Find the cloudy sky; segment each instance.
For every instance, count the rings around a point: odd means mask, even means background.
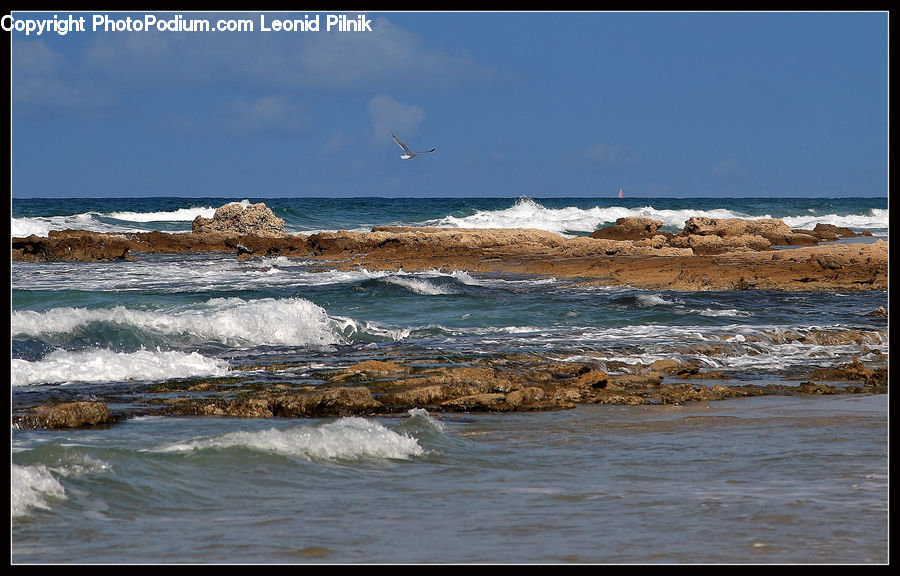
[[[185,13],[17,12],[3,23],[11,42],[11,194],[16,197],[117,196],[208,196],[222,197],[379,196],[612,197],[621,189],[634,197],[761,196],[887,196],[888,176],[888,13],[643,13],[598,12],[464,13],[347,13],[348,19],[367,24],[362,31],[325,30],[329,13]],[[145,24],[149,15],[166,24],[252,22],[254,31],[125,30],[126,16]],[[272,30],[272,20],[316,20],[319,30]],[[438,147],[436,153],[403,161],[391,131],[416,150]],[[85,19],[85,31],[51,28],[69,17]],[[95,16],[109,18],[99,29],[93,30]],[[40,35],[27,25],[49,24]]]

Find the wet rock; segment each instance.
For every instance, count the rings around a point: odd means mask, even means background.
[[[188,415],[221,416],[253,418],[290,417],[362,416],[375,413],[383,408],[381,403],[374,399],[371,391],[364,387],[340,387],[322,390],[270,391],[266,390],[243,394],[235,398],[200,398],[178,399],[169,403],[164,410],[169,415]]]
[[[866,314],[866,316],[875,317],[888,317],[888,309],[882,306],[880,306],[871,312]]]
[[[369,360],[354,364],[332,376],[329,381],[342,381],[354,378],[361,379],[383,378],[384,376],[392,374],[403,374],[412,371],[409,367],[400,365],[395,362],[373,360]]]
[[[867,386],[888,386],[888,376],[886,367],[881,367],[873,369],[866,366],[858,359],[854,359],[851,363],[845,364],[832,368],[821,368],[814,371],[809,377],[810,380],[823,381],[861,381]]]
[[[116,420],[111,416],[106,404],[101,402],[85,401],[79,401],[53,405],[37,406],[14,418],[14,424],[22,429],[63,429],[82,428],[110,424]]]
[[[216,210],[212,220],[198,215],[192,223],[192,233],[199,235],[209,234],[227,236],[282,237],[286,235],[284,227],[284,220],[276,216],[264,203],[250,204],[246,208],[238,203],[229,203]]]
[[[37,262],[60,261],[104,262],[129,260],[129,243],[122,238],[106,234],[87,231],[66,230],[62,231],[50,231],[47,238],[32,235],[26,238],[11,238],[11,259],[18,261]]]
[[[808,395],[831,395],[839,393],[838,389],[832,386],[825,385],[812,382],[803,382],[798,386],[798,390],[802,393]]]

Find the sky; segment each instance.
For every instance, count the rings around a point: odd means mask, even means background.
[[[327,29],[339,12],[253,13],[173,12],[16,12],[2,21],[11,46],[11,197],[615,197],[621,189],[626,197],[887,197],[888,191],[888,12],[343,12],[358,30]],[[437,147],[437,152],[403,161],[392,132],[416,151]],[[194,21],[208,21],[211,31],[189,30]],[[250,23],[254,30],[216,30]],[[62,24],[84,17],[84,29]],[[276,22],[287,22],[295,28],[276,30]]]

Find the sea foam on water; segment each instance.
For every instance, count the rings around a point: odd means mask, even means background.
[[[196,352],[187,353],[178,351],[142,350],[129,353],[123,353],[105,349],[90,349],[74,352],[60,349],[52,352],[40,360],[34,362],[15,358],[11,359],[11,387],[50,383],[87,382],[150,381],[201,376],[223,376],[228,374],[229,370],[227,361],[203,356]]]
[[[167,452],[189,452],[197,450],[218,450],[236,447],[290,457],[320,460],[352,460],[368,458],[387,459],[407,459],[424,454],[424,450],[414,438],[393,431],[374,421],[358,417],[349,417],[314,426],[300,426],[283,430],[274,428],[260,431],[241,431],[228,433],[217,437],[192,440],[163,447],[158,451]]]

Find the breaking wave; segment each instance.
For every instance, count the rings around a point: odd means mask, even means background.
[[[11,359],[11,387],[41,384],[78,382],[151,381],[202,376],[223,376],[229,374],[228,361],[203,356],[197,352],[187,353],[176,351],[142,350],[130,353],[121,353],[106,349],[90,349],[79,351],[55,350],[40,360]]]
[[[722,219],[732,218],[753,219],[781,218],[791,228],[813,228],[818,222],[856,229],[888,230],[888,209],[869,209],[865,215],[823,215],[789,216],[771,215],[753,216],[729,209],[700,210],[696,209],[658,209],[651,206],[631,207],[619,206],[583,208],[572,207],[548,208],[530,198],[521,198],[511,207],[499,210],[478,210],[474,214],[462,217],[448,216],[426,222],[425,225],[453,228],[533,228],[565,235],[584,234],[615,223],[617,219],[625,217],[641,217],[661,221],[664,227],[672,231],[680,231],[688,219],[695,216]]]
[[[403,459],[424,455],[425,451],[414,438],[393,431],[374,421],[358,417],[348,417],[320,425],[295,427],[283,430],[273,428],[261,431],[238,431],[214,437],[173,444],[160,448],[159,452],[190,452],[200,450],[222,450],[232,448],[239,448],[296,458],[316,460]]]

